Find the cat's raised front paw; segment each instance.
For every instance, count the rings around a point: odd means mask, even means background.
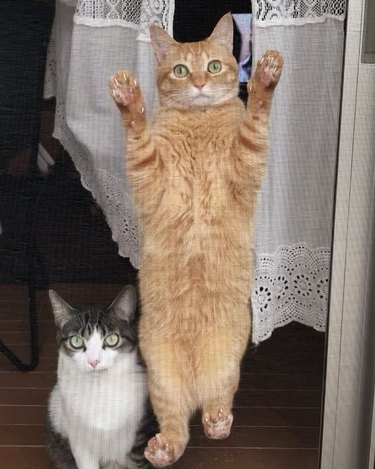
[[[269,88],[273,89],[277,84],[280,78],[282,70],[283,64],[283,59],[281,55],[278,51],[268,50],[263,55],[259,61],[258,61],[255,73],[255,79],[265,88]]]
[[[144,453],[145,457],[150,461],[153,466],[158,467],[163,467],[171,465],[175,460],[172,448],[170,446],[163,435],[160,432],[150,439]]]
[[[123,71],[119,71],[112,76],[109,81],[109,85],[112,97],[117,104],[121,106],[128,106],[134,103],[137,104],[136,101],[140,99],[140,95],[138,83],[136,81],[129,72]]]

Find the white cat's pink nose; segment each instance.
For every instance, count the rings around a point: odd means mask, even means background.
[[[96,368],[97,364],[98,366],[99,360],[95,359],[93,359],[88,361],[90,365],[94,368]]]

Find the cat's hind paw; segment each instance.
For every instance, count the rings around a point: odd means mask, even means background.
[[[150,439],[144,453],[145,457],[150,461],[153,466],[159,468],[171,465],[175,460],[172,448],[170,446],[163,435],[160,432]]]
[[[231,412],[225,413],[221,408],[215,415],[205,412],[202,419],[204,430],[206,436],[211,439],[223,439],[227,438],[230,434],[232,424],[233,420],[233,416]]]
[[[267,88],[273,89],[277,84],[280,78],[283,66],[284,61],[281,55],[278,51],[271,50],[267,50],[260,59],[257,64],[257,65],[254,77],[259,83],[262,87]]]

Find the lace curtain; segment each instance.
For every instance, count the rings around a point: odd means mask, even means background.
[[[332,18],[337,20],[344,21],[346,9],[346,4],[344,0],[253,0],[254,21],[254,25],[258,27],[266,27],[278,25],[286,26],[291,25],[300,25],[323,22],[328,18]]]
[[[56,112],[54,134],[71,156],[80,174],[83,186],[91,192],[103,211],[111,229],[113,238],[119,246],[119,254],[130,259],[134,266],[139,266],[139,245],[137,237],[137,225],[125,177],[124,162],[124,139],[118,112],[108,92],[108,78],[119,69],[131,70],[140,82],[147,107],[147,112],[151,114],[156,101],[154,57],[148,33],[148,25],[152,20],[172,34],[174,6],[174,0],[135,0],[131,1],[117,0],[57,0],[55,21],[49,50],[45,88],[45,97],[56,95]]]
[[[252,297],[253,307],[255,311],[253,324],[255,341],[260,341],[270,336],[274,329],[295,320],[321,331],[325,330],[327,317],[331,238],[333,223],[333,211],[340,105],[342,61],[343,57],[345,1],[300,0],[293,2],[286,0],[273,1],[263,0],[254,0],[253,50],[255,59],[266,49],[278,49],[283,54],[285,62],[283,73],[274,100],[270,128],[271,139],[268,169],[257,211],[255,252],[257,261],[255,287]]]
[[[344,0],[337,0],[338,7],[329,7],[320,0],[296,2],[257,0],[253,2],[254,21],[253,48],[255,59],[265,48],[281,49],[286,63],[272,112],[271,132],[272,138],[267,177],[260,197],[256,227],[256,262],[254,290],[252,294],[253,312],[253,340],[256,344],[270,336],[274,328],[295,320],[324,331],[326,321],[336,148],[338,125],[343,35]],[[56,95],[56,116],[54,133],[71,156],[80,174],[83,186],[90,190],[103,211],[122,256],[129,257],[134,266],[139,266],[139,248],[137,224],[124,171],[124,139],[118,113],[109,95],[107,85],[109,76],[120,68],[133,71],[141,84],[149,115],[156,104],[154,61],[148,34],[148,23],[155,20],[171,34],[173,26],[174,0],[58,0],[53,35],[50,46],[45,91],[46,96]]]

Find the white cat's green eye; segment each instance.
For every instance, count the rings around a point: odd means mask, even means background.
[[[210,62],[209,63],[207,68],[209,72],[213,74],[221,72],[222,66],[221,62],[217,60],[214,60]]]
[[[120,340],[120,339],[119,335],[115,334],[111,334],[107,336],[104,341],[104,344],[109,347],[113,347],[117,346]]]
[[[187,76],[189,71],[188,72],[188,68],[185,65],[179,64],[175,66],[173,70],[175,76],[179,78],[183,78]]]
[[[69,345],[74,349],[80,349],[84,347],[84,342],[83,338],[77,335],[69,338]]]

